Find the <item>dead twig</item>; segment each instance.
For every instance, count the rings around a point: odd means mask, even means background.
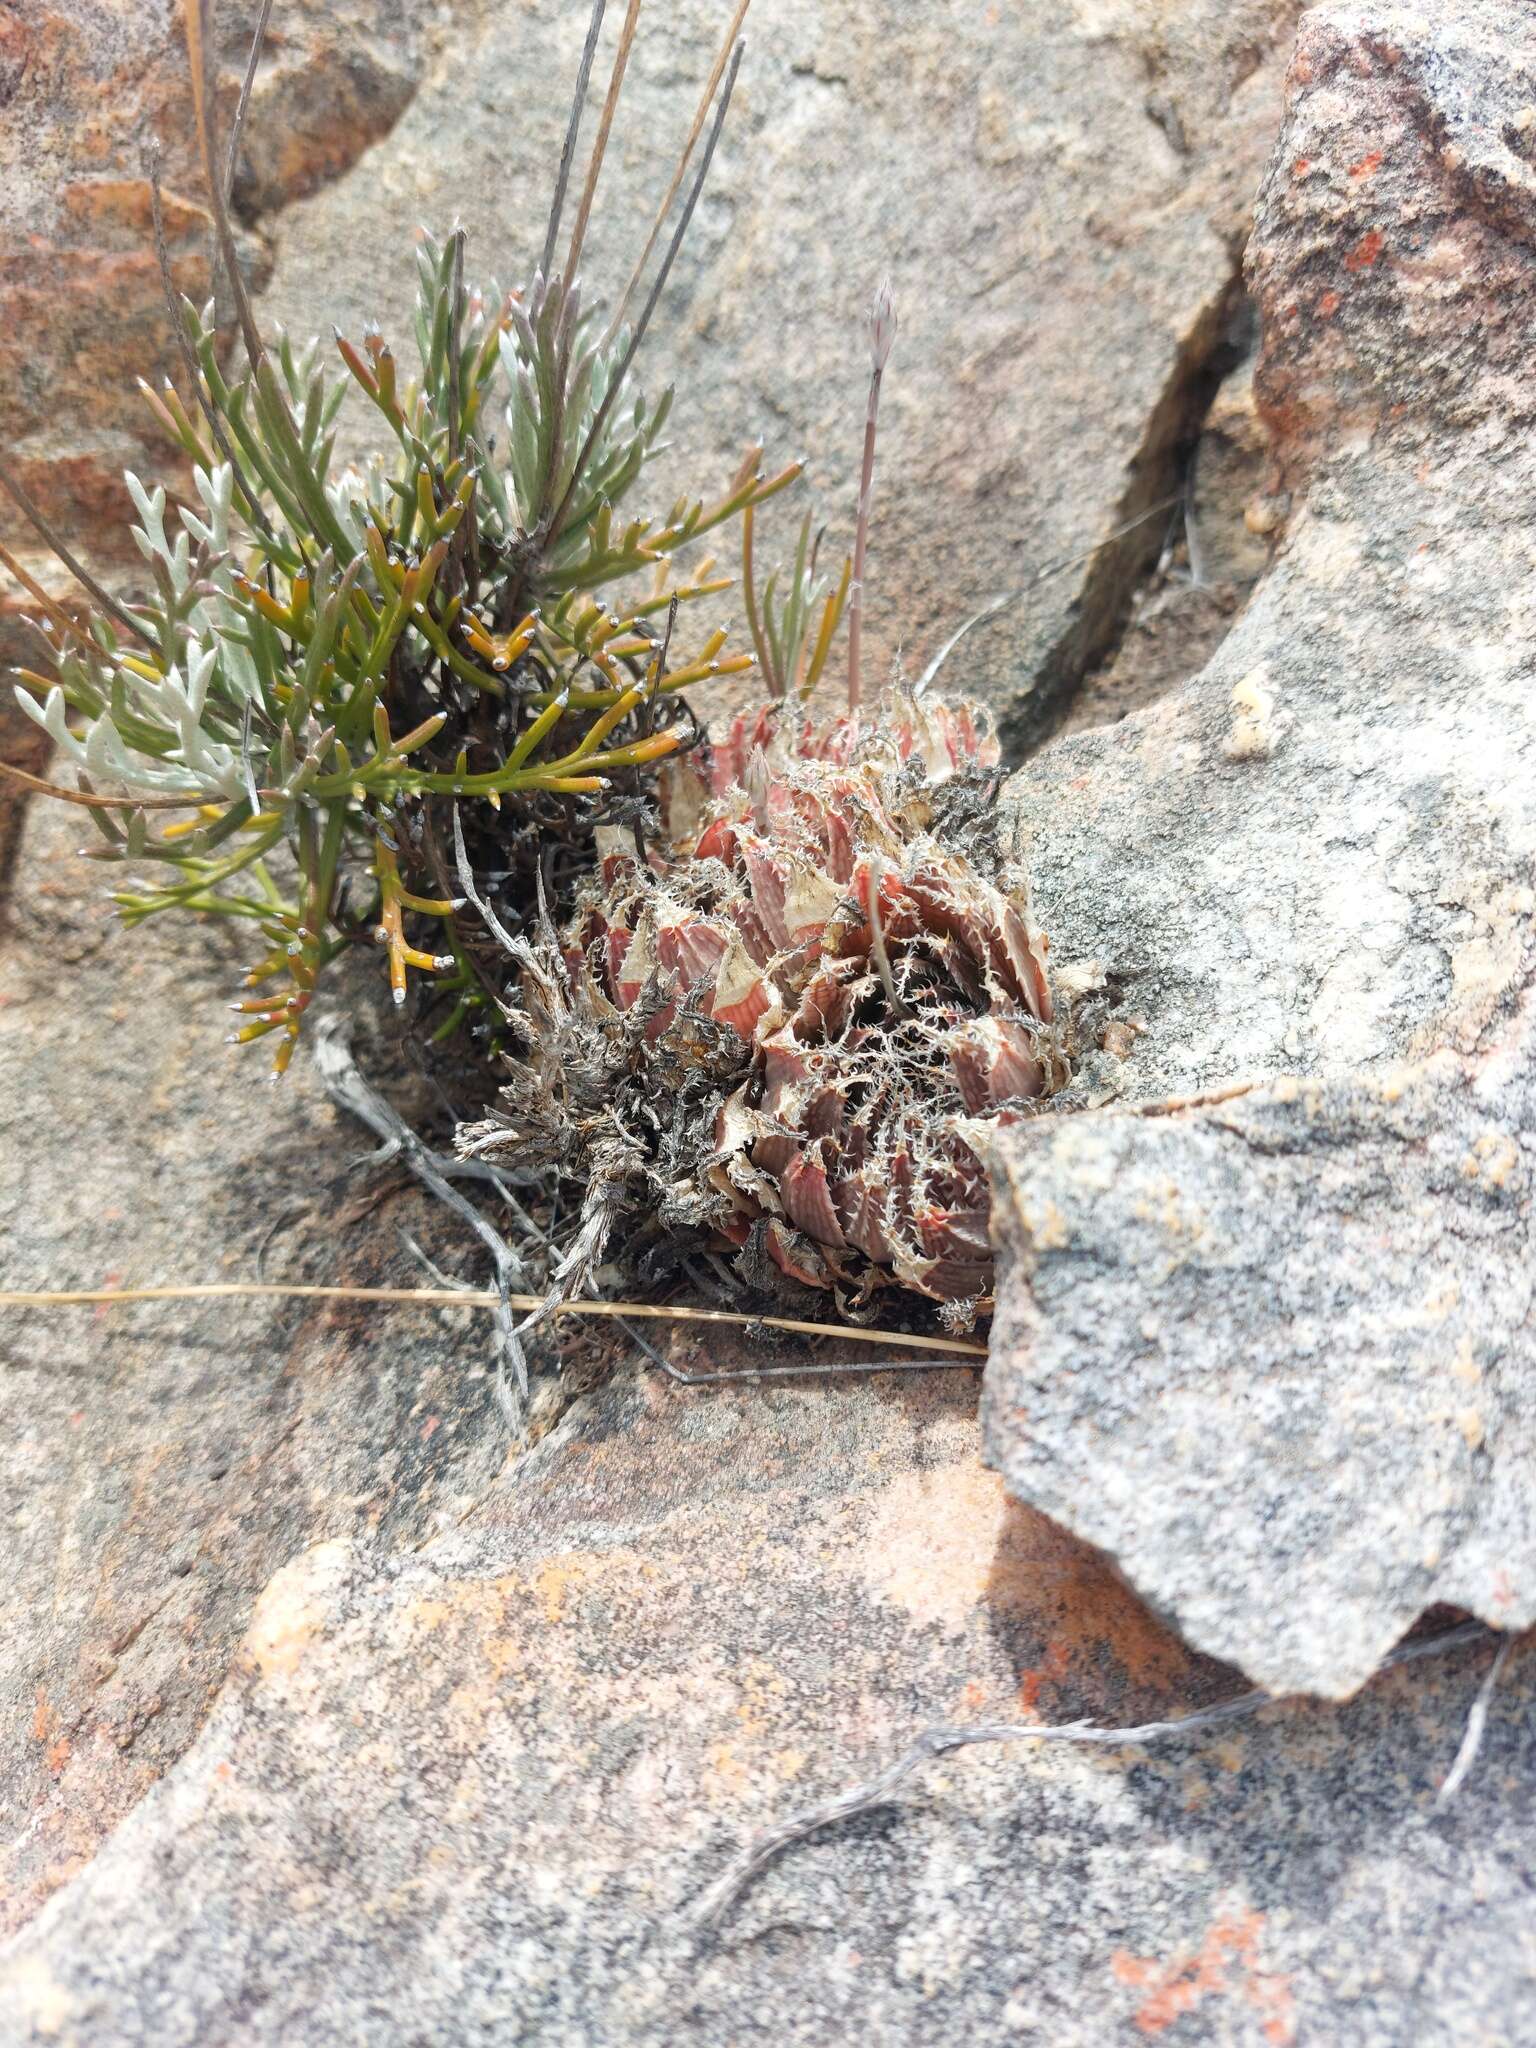
[[[151,636],[84,566],[69,549],[41,511],[26,488],[4,463],[0,460],[0,485],[12,499],[53,555],[100,607],[141,644],[152,647]]]
[[[629,1333],[658,1367],[677,1383],[687,1386],[714,1384],[747,1383],[779,1379],[827,1377],[848,1374],[872,1375],[877,1373],[961,1370],[978,1371],[984,1361],[972,1357],[913,1360],[849,1360],[801,1365],[771,1366],[692,1372],[675,1365],[643,1342],[633,1330]],[[909,1341],[898,1336],[891,1341]]]
[[[174,797],[122,797],[101,795],[89,790],[73,791],[34,775],[13,763],[0,760],[0,773],[23,787],[72,804],[97,809],[147,810],[199,808],[207,799],[201,791]]]
[[[736,12],[723,37],[670,183],[652,224],[644,247],[604,334],[600,349],[605,353],[618,333],[630,301],[644,273],[662,228],[680,189],[721,79],[750,4],[750,0],[738,0]]]
[[[585,236],[627,65],[634,42],[642,0],[629,0],[616,54],[572,234],[563,279],[563,296],[568,299],[576,282]]]
[[[529,1279],[521,1260],[495,1228],[447,1179],[430,1150],[360,1073],[350,1049],[350,1026],[344,1018],[326,1017],[316,1027],[314,1043],[315,1068],[330,1099],[356,1117],[384,1141],[386,1156],[393,1153],[431,1194],[472,1229],[490,1253],[497,1282],[494,1300],[498,1333],[498,1389],[511,1426],[519,1426],[505,1382],[505,1367],[509,1362],[515,1374],[520,1398],[526,1403],[529,1388],[527,1358],[513,1322],[512,1290]]]
[[[254,28],[246,66],[228,140],[223,191],[226,206],[231,203],[242,138],[272,8],[273,0],[261,0],[257,21]]]
[[[940,1725],[926,1730],[905,1752],[872,1779],[856,1784],[763,1832],[699,1898],[690,1917],[701,1932],[717,1924],[764,1870],[788,1849],[826,1827],[865,1814],[889,1802],[907,1779],[933,1760],[960,1749],[984,1743],[1057,1742],[1123,1747],[1186,1735],[1256,1714],[1279,1696],[1256,1689],[1176,1719],[1123,1727],[1106,1727],[1083,1721],[1043,1727],[1017,1723],[983,1723],[970,1726]],[[1492,1632],[1475,1621],[1433,1637],[1399,1645],[1378,1668],[1383,1671],[1417,1659],[1488,1639]]]
[[[744,41],[737,40],[701,161],[666,253],[621,360],[610,379],[607,390],[591,422],[558,506],[540,525],[543,540],[559,539],[563,522],[581,484],[588,463],[622,391],[684,241],[708,175],[729,108],[745,47]]]
[[[607,0],[595,0],[579,67],[546,230],[546,235],[539,273],[547,282],[552,275],[553,259],[587,90]]]
[[[1436,1809],[1443,1809],[1455,1797],[1471,1770],[1481,1746],[1493,1696],[1516,1638],[1507,1635],[1500,1644],[1474,1700],[1457,1754],[1436,1798]]]
[[[1160,501],[1114,528],[1089,547],[1046,564],[1036,571],[1018,589],[996,596],[957,627],[924,669],[917,685],[919,695],[930,686],[953,651],[973,629],[997,617],[1019,601],[1041,582],[1087,562],[1104,548],[1125,537],[1161,513],[1181,504],[1181,496],[1176,494]]]

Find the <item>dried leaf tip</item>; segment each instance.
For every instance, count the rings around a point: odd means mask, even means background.
[[[891,281],[888,277],[882,280],[873,297],[871,305],[871,368],[878,374],[884,370],[897,333],[897,321]]]

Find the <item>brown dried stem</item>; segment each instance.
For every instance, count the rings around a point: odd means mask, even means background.
[[[0,759],[0,774],[26,788],[75,805],[104,810],[187,809],[200,807],[206,800],[201,794],[167,797],[116,797],[100,795],[92,791],[72,791],[31,774],[12,763]]]
[[[583,191],[567,257],[563,280],[563,295],[568,299],[575,282],[580,258],[601,169],[629,58],[634,42],[642,0],[629,0],[597,133],[589,162]]]
[[[986,1347],[949,1338],[681,1305],[574,1299],[558,1301],[551,1307],[546,1296],[450,1288],[394,1288],[270,1282],[224,1282],[130,1289],[0,1291],[0,1307],[102,1306],[157,1300],[257,1297],[319,1298],[495,1310],[504,1304],[522,1313],[541,1311],[554,1315],[675,1322],[750,1329],[761,1328],[791,1334],[928,1350],[956,1356],[957,1368],[974,1369],[974,1361],[986,1361]]]
[[[543,537],[557,536],[583,477],[586,466],[626,381],[683,242],[705,182],[725,120],[745,47],[744,41],[737,43],[725,80],[724,87],[697,174],[667,252],[620,365],[612,378],[570,474],[570,479],[559,505],[543,524]]]
[[[183,367],[221,459],[230,467],[236,484],[248,506],[252,520],[269,544],[276,545],[276,538],[262,508],[257,494],[228,440],[221,421],[205,389],[201,369],[192,350],[180,312],[164,226],[160,172],[160,147],[158,139],[152,139],[147,158],[154,242],[165,302]]]
[[[237,170],[239,149],[272,7],[273,0],[262,0],[252,40],[240,93],[232,123],[227,152],[224,189],[225,204],[229,203]]]
[[[654,219],[642,251],[606,330],[602,345],[605,351],[619,330],[624,315],[649,261],[663,226],[680,189],[722,76],[752,0],[739,0],[735,14],[721,42],[668,188]]]
[[[219,249],[229,280],[248,359],[254,371],[266,354],[238,263],[225,193],[225,178],[219,166],[209,95],[208,58],[208,0],[184,0],[185,29],[188,52],[195,122]]]
[[[130,614],[91,574],[70,551],[45,517],[29,493],[4,462],[0,460],[0,484],[10,496],[53,554],[102,609],[143,645],[154,645],[149,636]]]

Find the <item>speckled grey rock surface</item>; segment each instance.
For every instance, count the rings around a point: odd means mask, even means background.
[[[0,1927],[12,1928],[79,1865],[194,1737],[265,1580],[307,1542],[346,1534],[409,1542],[470,1502],[507,1455],[491,1399],[484,1332],[461,1312],[409,1311],[384,1323],[347,1305],[224,1301],[102,1310],[0,1311],[0,1542]],[[371,1140],[331,1111],[306,1065],[280,1090],[219,1042],[221,1004],[238,978],[239,938],[151,924],[131,936],[117,929],[97,886],[103,870],[72,858],[82,834],[78,812],[38,805],[29,812],[0,966],[0,1286],[27,1289],[286,1277],[360,1284],[421,1279],[398,1235],[406,1229],[456,1268],[464,1253],[444,1215],[389,1177],[348,1174]],[[418,1089],[404,1099],[419,1118],[433,1107]]]
[[[1120,1092],[1146,1098],[1282,1071],[1343,1073],[1448,1043],[1468,1051],[1511,1010],[1532,963],[1532,861],[1536,853],[1536,731],[1529,716],[1536,642],[1536,449],[1530,428],[1536,381],[1525,339],[1536,305],[1536,187],[1517,107],[1536,107],[1536,22],[1494,0],[1426,8],[1384,3],[1319,7],[1306,18],[1290,74],[1288,117],[1262,190],[1248,265],[1264,327],[1257,390],[1293,515],[1278,557],[1219,653],[1196,680],[1116,728],[1072,735],[1031,761],[1014,785],[1028,820],[1038,903],[1060,959],[1097,958],[1118,988],[1120,1022],[1142,1028],[1112,1072]]]
[[[1015,784],[1034,827],[1040,904],[1059,952],[1098,960],[1113,1003],[1084,1077],[1131,1101],[1183,1096],[1284,1073],[1331,1077],[1323,1094],[1260,1095],[1159,1121],[1126,1118],[1020,1132],[1001,1148],[995,1230],[1011,1269],[990,1366],[989,1447],[1022,1496],[1114,1552],[1144,1595],[1201,1644],[1272,1684],[1348,1692],[1424,1601],[1447,1596],[1510,1623],[1536,1613],[1536,1344],[1531,1315],[1536,804],[1536,536],[1532,374],[1522,335],[1536,311],[1536,24],[1495,4],[1339,5],[1307,16],[1290,73],[1288,117],[1261,195],[1250,265],[1265,333],[1257,383],[1294,513],[1280,556],[1202,676],[1111,731],[1071,736],[1033,761]],[[1431,1064],[1410,1082],[1381,1079],[1405,1060]]]
[[[989,1440],[1012,1490],[1108,1551],[1189,1639],[1271,1689],[1348,1696],[1430,1603],[1453,1602],[1506,1629],[1536,1622],[1536,1269],[1531,1256],[1531,1172],[1536,1153],[1536,1054],[1528,1024],[1482,1066],[1449,1055],[1383,1080],[1274,1082],[1216,1104],[1153,1116],[1113,1111],[1041,1122],[1005,1153],[998,1227],[1006,1279],[989,1368]]]
[[[689,1909],[751,1830],[875,1770],[934,1718],[1085,1714],[1112,1719],[1209,1698],[1235,1683],[1161,1634],[1102,1565],[1006,1497],[974,1460],[969,1390],[943,1385],[720,1391],[621,1380],[591,1396],[455,1531],[415,1555],[342,1542],[310,1549],[267,1586],[224,1691],[194,1748],[0,1959],[0,2037],[11,2043],[566,2043],[1044,2040],[1070,2048],[1155,2037],[1263,2048],[1318,2040],[1436,2048],[1528,2040],[1536,1946],[1529,1897],[1536,1665],[1512,1659],[1473,1779],[1443,1814],[1433,1807],[1489,1650],[1432,1659],[1386,1678],[1345,1709],[1297,1702],[1227,1730],[1138,1752],[974,1752],[927,1773],[899,1807],[827,1833],[775,1865],[711,1940],[694,1936]]]

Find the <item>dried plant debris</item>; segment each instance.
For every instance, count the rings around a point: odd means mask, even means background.
[[[718,625],[674,653],[673,622],[731,583],[695,545],[795,479],[797,463],[766,475],[756,445],[718,496],[682,499],[658,518],[626,509],[667,421],[671,391],[649,404],[633,388],[634,361],[708,172],[744,46],[724,43],[649,242],[611,320],[584,303],[577,268],[638,8],[627,17],[568,245],[559,255],[571,159],[602,7],[597,5],[539,266],[516,288],[465,286],[463,235],[418,239],[417,363],[408,370],[379,332],[302,349],[259,330],[235,260],[222,165],[238,156],[240,110],[226,151],[215,132],[205,0],[185,0],[194,112],[244,363],[234,368],[214,314],[175,293],[162,233],[156,243],[184,376],[144,397],[192,467],[154,485],[128,477],[145,588],[129,602],[114,598],[74,559],[3,464],[0,480],[90,599],[82,610],[57,602],[7,553],[0,556],[35,601],[42,661],[20,674],[22,705],[50,735],[100,838],[94,857],[135,870],[113,895],[127,924],[172,910],[244,920],[259,936],[236,1040],[272,1039],[283,1070],[326,964],[353,943],[382,945],[397,1004],[412,974],[430,977],[439,1035],[476,1016],[500,1028],[480,961],[495,948],[450,881],[445,853],[457,803],[483,894],[515,927],[535,901],[534,876],[563,849],[590,860],[591,820],[616,800],[633,805],[649,766],[692,739],[684,689],[753,664]],[[349,393],[376,407],[396,444],[393,458],[358,470],[338,461],[336,414]]]

